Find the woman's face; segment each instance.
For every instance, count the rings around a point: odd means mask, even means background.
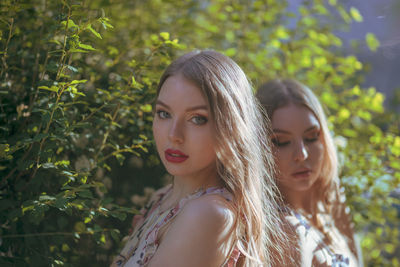
[[[279,108],[273,113],[272,120],[273,135],[272,140],[274,145],[273,149],[278,170],[278,185],[283,194],[297,193],[310,190],[320,175],[321,169],[323,162],[324,147],[322,140],[320,123],[314,115],[308,108],[299,105],[289,104],[289,105]]]
[[[215,133],[213,119],[211,116],[208,103],[197,86],[179,74],[170,77],[165,81],[161,88],[155,107],[155,115],[153,123],[153,132],[158,152],[163,163],[169,173],[175,176],[180,176],[184,177],[188,176],[193,177],[215,174],[216,170]]]

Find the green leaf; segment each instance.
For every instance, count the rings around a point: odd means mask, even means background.
[[[399,157],[400,155],[400,136],[396,136],[392,145],[390,148],[392,153],[393,153],[394,156]]]
[[[279,39],[283,39],[285,40],[289,38],[290,37],[286,29],[282,26],[278,26],[276,30],[276,35]]]
[[[67,204],[69,200],[67,198],[61,197],[59,198],[55,201],[54,206],[59,209],[64,209],[66,208],[66,204]]]
[[[68,50],[72,53],[88,53],[89,51],[88,50],[78,49],[79,48],[76,48]]]
[[[76,232],[80,232],[81,233],[86,231],[86,225],[82,222],[76,222],[74,226],[74,228]]]
[[[92,51],[96,50],[96,49],[92,47],[93,46],[87,44],[79,43],[78,47],[79,46],[81,48]]]
[[[121,241],[120,240],[120,233],[118,229],[112,229],[110,232],[111,235],[113,239],[117,242]]]
[[[40,166],[45,169],[56,168],[56,167],[53,163],[49,162],[51,163],[45,163]]]
[[[119,212],[115,211],[110,211],[110,215],[113,217],[117,218],[121,221],[124,221],[126,218],[128,216],[124,213]]]
[[[340,120],[345,120],[349,118],[350,116],[351,115],[349,110],[343,107],[343,108],[340,109],[338,113],[338,116]]]
[[[85,83],[88,81],[86,80],[73,80],[71,83],[71,85],[76,84],[80,84]]]
[[[384,101],[384,95],[381,93],[376,93],[373,97],[372,99],[370,108],[374,111],[379,112],[379,113],[384,111],[383,103]]]
[[[160,36],[166,41],[170,39],[170,34],[167,32],[162,32],[161,31]]]
[[[38,89],[51,91],[54,92],[58,92],[59,88],[53,85],[53,86],[50,87],[46,86],[39,86]]]
[[[131,79],[131,87],[135,88],[136,89],[140,89],[144,86],[143,85],[136,81],[134,76],[132,76]]]
[[[151,112],[152,110],[152,106],[149,104],[144,104],[146,105],[142,105],[140,108],[142,111],[147,112]]]
[[[77,73],[78,71],[78,69],[70,65],[66,65],[67,69],[71,70],[72,71]]]
[[[109,22],[110,20],[108,18],[104,17],[100,18],[99,17],[99,21],[102,25],[104,29],[110,28],[114,28],[113,25],[112,26]]]
[[[350,10],[350,14],[355,21],[358,22],[362,22],[363,20],[363,18],[359,11],[359,10],[354,7],[351,7]]]
[[[68,22],[68,29],[73,28],[79,28],[79,26],[75,24],[73,20],[71,19],[69,19]],[[64,27],[66,27],[67,23],[67,21],[65,20],[61,22],[61,25]]]
[[[50,135],[48,134],[47,134],[42,133],[38,134],[34,137],[32,141],[35,142],[41,141],[43,139],[48,137]]]
[[[366,36],[366,42],[368,46],[371,51],[375,52],[380,45],[380,43],[378,39],[376,39],[375,35],[372,33],[367,33]]]
[[[234,57],[232,56],[236,55],[237,51],[236,48],[227,48],[229,49],[225,50],[225,54],[229,57]]]
[[[105,244],[106,242],[105,235],[103,234],[101,234],[100,241],[101,243]]]
[[[46,195],[42,195],[39,197],[39,201],[52,201],[56,199],[57,198],[50,196]]]
[[[87,24],[89,25],[85,28],[87,29],[94,35],[98,38],[101,39],[102,39],[101,35],[97,31],[92,28],[91,24]]]
[[[93,198],[93,193],[92,195],[91,191],[87,190],[83,190],[79,192],[78,191],[78,195],[85,198],[91,198],[89,199]]]
[[[69,244],[64,244],[66,243],[62,244],[62,249],[60,249],[64,252],[67,252],[71,250],[69,246],[67,245]],[[64,264],[62,261],[60,265],[64,265]]]
[[[9,152],[10,152],[10,149],[9,144],[0,144],[0,158],[5,158],[7,157]]]

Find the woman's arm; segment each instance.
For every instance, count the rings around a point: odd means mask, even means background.
[[[177,216],[164,234],[161,240],[157,251],[149,263],[148,267],[169,267],[190,266],[194,267],[213,266],[220,266],[226,259],[230,255],[227,255],[229,243],[235,216],[228,202],[218,195],[208,195],[188,202],[182,210]]]

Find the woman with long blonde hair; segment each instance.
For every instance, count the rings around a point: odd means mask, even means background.
[[[343,191],[339,190],[338,167],[337,155],[332,136],[329,131],[326,118],[321,105],[314,93],[306,86],[294,80],[275,79],[261,86],[257,92],[257,96],[266,111],[272,126],[272,131],[270,138],[273,143],[273,151],[277,168],[277,184],[286,205],[280,209],[288,223],[286,230],[292,243],[292,249],[286,253],[288,266],[360,266],[360,261],[355,244],[353,232],[349,218],[348,209],[345,205]]]
[[[278,251],[275,241],[280,240],[278,215],[273,174],[272,155],[270,151],[269,141],[265,139],[266,131],[262,123],[263,117],[246,76],[239,66],[232,59],[214,51],[194,51],[183,56],[172,62],[161,77],[158,88],[153,125],[153,133],[159,155],[166,169],[173,177],[173,183],[157,191],[137,222],[131,235],[120,255],[113,261],[112,266],[263,266],[270,266],[272,261],[272,251]]]

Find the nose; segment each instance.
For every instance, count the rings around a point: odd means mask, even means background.
[[[307,159],[308,157],[308,153],[307,148],[302,140],[297,145],[294,152],[294,160],[297,161],[303,161]]]
[[[178,120],[173,120],[171,126],[169,130],[168,136],[171,142],[176,143],[182,143],[184,140],[184,131],[183,127],[184,127],[183,123]]]

